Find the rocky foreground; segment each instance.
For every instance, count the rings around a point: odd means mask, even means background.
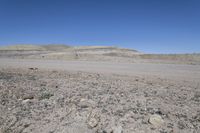
[[[79,72],[73,72],[46,70],[45,71],[35,68],[28,69],[0,69],[0,132],[3,133],[27,133],[31,132],[36,133],[117,133],[148,133],[152,132],[159,133],[200,133],[200,85],[185,81],[186,82],[177,82],[156,77],[150,79],[147,77],[126,76],[113,74],[114,75]]]

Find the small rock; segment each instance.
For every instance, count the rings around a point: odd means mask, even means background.
[[[38,70],[38,68],[34,67],[32,67],[28,69],[32,70]]]
[[[81,108],[85,108],[94,107],[95,103],[94,101],[85,99],[81,99],[79,103],[79,105]]]
[[[100,118],[98,110],[91,110],[91,112],[89,113],[87,121],[89,128],[93,128],[97,126],[100,120]]]
[[[161,126],[164,122],[164,121],[160,115],[154,114],[155,115],[151,115],[149,119],[149,123],[150,123],[156,127],[157,127]]]
[[[98,124],[98,120],[95,118],[91,118],[88,120],[88,124],[90,128],[93,128],[97,126]]]
[[[34,99],[34,96],[30,94],[26,95],[24,95],[22,99],[25,100],[30,99]]]
[[[183,121],[179,121],[178,123],[178,127],[179,129],[183,129],[187,126],[186,125]]]
[[[113,126],[112,133],[122,133],[122,127],[120,126],[115,126],[114,128]]]
[[[27,100],[23,100],[22,103],[24,104],[30,101],[30,99],[25,99]]]
[[[47,99],[51,99],[49,98],[55,95],[49,92],[44,92],[40,94],[39,99],[40,100]]]

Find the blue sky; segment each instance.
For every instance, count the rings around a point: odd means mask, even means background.
[[[0,45],[21,44],[56,44],[85,45],[109,45],[135,49],[147,53],[183,53],[200,52],[200,0],[0,0]]]

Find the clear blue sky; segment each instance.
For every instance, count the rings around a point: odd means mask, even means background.
[[[200,0],[0,0],[0,45],[19,44],[50,44],[55,43],[77,45],[110,45],[136,49],[143,52],[152,53],[179,53],[200,52]]]

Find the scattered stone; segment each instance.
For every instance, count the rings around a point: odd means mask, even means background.
[[[93,128],[97,126],[100,120],[99,114],[97,110],[91,110],[91,111],[88,116],[88,120],[87,121],[89,128]]]
[[[95,103],[94,101],[85,99],[81,99],[79,103],[79,105],[81,108],[85,108],[94,107]]]
[[[151,115],[149,119],[149,123],[150,123],[156,127],[157,127],[161,126],[164,122],[164,121],[160,115],[156,114],[152,115]]]
[[[97,126],[98,124],[98,120],[97,119],[93,117],[92,119],[91,117],[88,121],[88,124],[90,128],[93,128]]]
[[[10,79],[4,79],[1,73],[6,73],[6,71],[0,71],[0,104],[0,128],[4,129],[8,132],[49,132],[90,133],[94,132],[103,133],[119,133],[126,132],[135,133],[158,132],[162,133],[183,132],[187,133],[194,132],[200,132],[198,129],[200,126],[200,114],[198,100],[200,98],[194,89],[186,86],[182,91],[181,84],[176,82],[174,86],[166,89],[167,84],[160,82],[153,87],[149,87],[145,80],[139,80],[139,86],[137,89],[133,77],[123,77],[121,82],[121,77],[109,77],[104,77],[103,74],[98,80],[92,73],[90,78],[86,73],[57,72],[53,73],[49,70],[44,72],[32,71],[28,69],[25,72],[23,68],[23,71],[12,71],[7,74],[12,76]],[[4,131],[0,129],[0,133]],[[13,115],[17,118],[12,118]],[[154,93],[156,89],[157,94]],[[187,95],[187,99],[182,99],[186,97]],[[149,97],[144,97],[145,95]]]
[[[33,99],[34,99],[34,96],[32,94],[28,94],[26,95],[25,95],[21,98],[24,100],[30,99],[28,100]]]
[[[120,126],[115,126],[114,128],[113,126],[112,133],[122,133],[122,127]]]
[[[55,95],[53,94],[48,92],[45,92],[41,93],[41,94],[39,98],[39,100],[48,99],[53,96]]]
[[[178,128],[180,129],[184,129],[186,126],[184,122],[182,121],[178,121]]]
[[[29,70],[38,70],[38,68],[34,67],[33,68],[29,68]]]
[[[22,103],[24,104],[30,101],[30,99],[25,99],[27,100],[23,100]]]

